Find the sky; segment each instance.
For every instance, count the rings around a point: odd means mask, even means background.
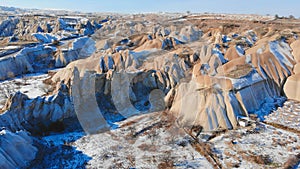
[[[244,14],[258,14],[267,15],[265,14],[284,16],[294,15],[296,17],[300,17],[300,0],[206,0],[208,1],[200,0],[127,0],[0,0],[0,6],[4,6],[24,8],[51,9],[63,9],[75,11],[90,12],[107,12],[130,13],[166,12],[185,12],[189,11],[193,13],[202,13],[206,12],[213,13],[221,13]]]

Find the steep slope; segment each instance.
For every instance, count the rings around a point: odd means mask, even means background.
[[[273,109],[277,106],[281,105],[285,99],[281,96],[283,86],[288,76],[292,75],[292,69],[295,62],[288,44],[281,40],[277,40],[264,39],[246,52],[247,56],[240,56],[235,53],[233,48],[228,49],[229,55],[235,57],[226,57],[231,60],[224,64],[220,58],[214,59],[216,55],[212,55],[209,61],[201,62],[193,68],[193,78],[188,84],[180,84],[177,90],[173,105],[170,111],[179,117],[181,125],[189,127],[196,126],[202,126],[204,130],[214,130],[220,128],[230,129],[237,127],[237,120],[242,117],[249,117],[249,114],[254,113],[258,115],[261,119]]]
[[[11,131],[25,130],[29,131],[33,134],[41,134],[52,130],[56,130],[58,131],[63,130],[63,125],[61,125],[65,119],[72,118],[76,118],[74,113],[74,109],[71,102],[70,98],[68,94],[68,88],[62,84],[57,94],[51,96],[45,97],[38,97],[33,99],[29,99],[27,95],[18,92],[9,98],[4,108],[6,111],[0,115],[0,122],[2,126]]]
[[[7,130],[4,130],[0,131],[0,167],[2,168],[11,169],[16,168],[27,167],[30,162],[36,158],[37,153],[38,149],[34,146],[33,145],[33,139],[29,136],[27,132],[22,131],[14,133],[11,132]]]
[[[294,67],[293,72],[296,74],[289,77],[288,78],[285,85],[284,86],[284,91],[286,95],[289,99],[291,99],[295,100],[300,101],[300,91],[298,85],[299,87],[300,81],[300,74],[299,68],[300,64],[299,65],[300,59],[300,40],[296,40],[291,44],[292,52],[293,55],[295,59],[296,63],[296,64]]]

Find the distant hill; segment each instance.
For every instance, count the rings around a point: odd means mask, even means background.
[[[25,14],[31,14],[33,15],[38,14],[47,15],[51,14],[60,15],[70,15],[79,14],[83,14],[82,12],[74,11],[63,10],[57,9],[30,9],[20,8],[12,7],[0,6],[0,14],[12,15]]]

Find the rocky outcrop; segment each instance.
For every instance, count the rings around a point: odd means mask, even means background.
[[[88,57],[92,55],[95,51],[96,50],[95,45],[95,41],[90,38],[86,37],[82,37],[77,39],[71,44],[70,49],[66,50],[58,49],[54,57],[56,58],[55,61],[55,67],[63,67],[70,63],[71,62],[79,59],[83,59]]]
[[[21,131],[14,133],[11,132],[7,130],[3,130],[1,131],[0,132],[0,168],[11,169],[27,167],[31,161],[35,159],[37,154],[38,149],[33,145],[33,139],[29,136],[27,132]]]
[[[34,99],[30,99],[24,94],[18,92],[9,98],[4,108],[6,111],[0,115],[0,125],[11,131],[25,130],[29,131],[33,134],[41,134],[45,133],[49,130],[58,130],[59,132],[61,126],[60,122],[62,123],[64,119],[75,117],[74,110],[70,97],[68,88],[64,85],[62,85],[59,90],[57,94],[50,96],[42,97],[38,97]]]
[[[173,88],[180,83],[181,80],[187,76],[186,72],[192,67],[190,66],[200,58],[195,54],[190,58],[186,48],[169,53],[161,54],[165,52],[156,50],[137,52],[127,50],[101,56],[94,56],[73,62],[66,67],[55,74],[52,79],[55,82],[59,82],[62,80],[67,84],[71,84],[72,88],[72,97],[78,99],[73,102],[79,119],[85,131],[89,133],[95,133],[97,130],[109,127],[115,122],[142,113],[165,110],[165,103],[164,98],[170,91],[169,98],[165,101],[170,103],[172,99]],[[73,72],[77,75],[73,78]],[[88,87],[89,91],[85,91]],[[89,105],[88,107],[83,105]],[[145,71],[140,71],[142,69]]]
[[[62,67],[75,60],[85,58],[91,56],[95,49],[95,42],[90,38],[86,37],[82,37],[75,40],[71,45],[70,49],[62,51],[52,46],[43,45],[39,45],[35,47],[26,47],[20,51],[16,54],[13,54],[0,58],[0,79],[2,80],[15,77],[16,76],[28,73],[33,73],[37,72],[46,71],[52,68]]]
[[[153,50],[146,50],[139,52],[132,51],[128,50],[111,53],[95,56],[73,62],[53,76],[52,80],[55,82],[59,82],[61,80],[65,80],[66,83],[71,77],[75,67],[77,67],[82,77],[85,71],[85,70],[94,71],[98,73],[105,73],[109,71],[114,71],[118,72],[122,71],[135,72],[139,72],[139,69],[154,70],[163,74],[169,74],[165,77],[168,77],[163,84],[167,84],[174,87],[185,75],[185,73],[191,66],[195,62],[199,59],[196,53],[191,60],[189,55],[180,50],[175,51],[171,53],[165,53],[161,50]]]
[[[2,34],[1,36],[11,36],[15,34],[17,36],[22,40],[31,40],[30,35],[36,33],[50,33],[53,35],[59,35],[63,31],[73,34],[89,35],[93,34],[96,30],[102,28],[95,21],[94,23],[98,25],[94,25],[86,18],[80,18],[82,17],[74,18],[69,18],[65,17],[61,18],[53,17],[48,16],[48,17],[39,18],[27,16],[19,17],[18,18],[8,19],[2,22],[0,27]],[[75,27],[76,24],[80,25],[76,30]],[[80,21],[85,19],[85,22]],[[37,20],[40,22],[36,24]]]
[[[114,46],[123,46],[119,51],[108,51],[101,56],[96,56],[75,62],[71,64],[65,69],[57,73],[51,80],[56,81],[63,79],[68,82],[76,66],[78,68],[79,74],[84,75],[85,70],[95,71],[98,73],[109,75],[111,83],[102,82],[100,86],[106,86],[105,93],[111,96],[113,100],[109,101],[115,107],[117,112],[125,112],[123,117],[128,117],[126,112],[131,112],[134,116],[134,110],[143,109],[148,109],[146,101],[140,102],[142,97],[138,99],[135,93],[130,90],[136,91],[135,85],[131,84],[131,89],[120,95],[111,93],[114,88],[116,80],[120,85],[117,91],[121,93],[122,87],[129,86],[122,80],[118,80],[123,71],[131,73],[129,77],[137,76],[136,72],[140,70],[152,70],[151,76],[156,80],[151,90],[158,89],[162,91],[164,96],[166,96],[165,101],[171,112],[179,118],[178,122],[185,126],[201,125],[205,130],[215,130],[219,128],[231,129],[237,126],[237,119],[241,117],[247,117],[253,113],[257,114],[261,119],[273,109],[277,106],[281,105],[284,100],[282,97],[282,89],[287,77],[291,75],[293,66],[295,63],[289,46],[285,41],[273,39],[268,37],[257,42],[256,36],[252,33],[247,34],[246,38],[251,38],[251,45],[234,45],[225,51],[219,44],[213,45],[204,43],[196,42],[186,45],[173,43],[176,39],[169,39],[175,50],[164,53],[168,48],[158,49],[168,38],[173,33],[164,35],[157,34],[150,37],[148,34],[135,35],[117,42]],[[153,37],[163,39],[162,44],[150,46],[150,42],[154,42]],[[129,100],[133,101],[124,103],[116,101],[115,103],[114,96],[118,96],[122,100]],[[181,80],[190,76],[192,72],[192,78],[189,83],[182,83]],[[257,43],[255,47],[249,48],[253,43]],[[143,76],[142,79],[149,79]],[[155,48],[157,50],[148,50]],[[133,100],[137,100],[136,104]]]
[[[126,39],[131,41],[125,41],[132,45],[128,46],[130,47],[136,48],[145,43],[144,48],[151,48],[150,46],[157,48],[161,48],[161,46],[163,50],[166,44],[179,44],[192,42],[200,40],[203,34],[201,30],[194,26],[189,26],[175,25],[169,26],[155,25],[151,25],[147,26],[141,22],[126,22],[126,23],[114,21],[104,24],[100,31],[97,31],[94,36],[95,38],[100,40],[104,37],[108,38],[113,38],[119,40]],[[164,43],[165,45],[160,44]]]
[[[58,40],[59,39],[54,36],[48,33],[35,33],[33,34],[32,34],[37,40],[38,41],[42,43],[51,43]]]
[[[47,47],[40,45],[32,48],[29,47],[25,48],[20,51],[15,55],[6,56],[1,58],[0,59],[0,79],[4,80],[5,79],[14,77],[21,74],[25,74],[31,72],[35,72],[44,70],[48,68],[51,68],[53,63],[53,59],[52,52],[54,51],[53,48]]]
[[[300,48],[299,50],[300,44],[300,40],[297,40],[295,41],[290,45],[292,50],[292,53],[296,62],[299,63],[300,61]]]
[[[247,117],[252,113],[257,114],[261,119],[273,109],[277,106],[281,105],[285,99],[281,95],[281,90],[286,79],[291,73],[294,62],[288,44],[282,41],[271,41],[256,48],[257,51],[252,53],[247,56],[241,56],[236,53],[236,49],[232,48],[235,55],[230,55],[231,58],[227,57],[230,61],[226,63],[222,63],[219,58],[211,63],[214,55],[210,56],[210,60],[196,64],[193,71],[193,79],[188,83],[179,84],[172,106],[170,111],[179,118],[178,123],[184,126],[202,126],[204,130],[210,131],[220,128],[235,128],[237,125],[237,119],[241,117]],[[275,69],[279,70],[276,74]],[[214,71],[210,72],[212,68]]]
[[[295,100],[300,101],[300,92],[299,88],[300,82],[300,74],[295,74],[297,75],[293,75],[288,78],[284,86],[284,91],[286,95],[289,99],[291,99]]]
[[[300,101],[300,91],[298,86],[300,85],[300,40],[297,40],[291,44],[292,52],[293,55],[296,62],[296,64],[293,69],[293,71],[295,74],[287,78],[287,80],[285,83],[284,88],[284,92],[289,99]]]
[[[232,60],[241,57],[239,56],[243,56],[245,54],[241,46],[233,46],[229,48],[228,47],[228,51],[227,49],[225,56],[223,57],[228,60]]]
[[[145,34],[135,35],[117,42],[112,46],[118,50],[108,50],[92,57],[74,62],[56,74],[52,79],[55,83],[62,80],[66,82],[71,81],[74,70],[78,71],[79,76],[87,78],[86,71],[93,71],[99,73],[87,76],[95,78],[96,98],[95,102],[100,103],[106,100],[107,104],[102,104],[98,107],[103,115],[105,122],[112,123],[112,118],[119,119],[126,118],[149,109],[149,96],[152,91],[157,89],[161,91],[167,106],[173,114],[177,116],[180,124],[187,126],[200,125],[206,130],[215,130],[219,128],[231,129],[237,126],[237,119],[241,117],[247,117],[252,113],[257,114],[261,119],[275,107],[281,105],[284,100],[281,96],[283,86],[287,77],[291,75],[295,63],[289,45],[284,41],[268,37],[257,42],[255,34],[250,33],[244,36],[251,39],[251,44],[243,46],[242,44],[233,45],[227,50],[217,44],[213,45],[197,42],[186,45],[176,39],[169,38],[173,34],[168,32],[164,34]],[[192,78],[189,83],[182,83],[181,80],[188,77],[192,72]],[[140,86],[136,84],[144,84],[150,82],[150,88],[144,85]],[[141,91],[145,90],[145,93],[137,94],[137,90]],[[196,31],[187,31],[191,36]],[[168,43],[170,48],[161,48]],[[141,83],[135,76],[144,79]],[[256,47],[248,48],[256,42]],[[164,52],[170,49],[174,50],[171,52]],[[143,69],[142,73],[136,73]],[[114,116],[111,112],[117,112]],[[134,83],[130,82],[135,78]]]
[[[237,127],[237,119],[240,117],[247,117],[251,112],[259,115],[262,119],[264,115],[269,113],[272,109],[281,104],[285,100],[280,97],[279,90],[275,83],[264,79],[254,70],[238,79],[222,77],[199,76],[188,83],[180,84],[178,88],[170,111],[179,118],[179,123],[184,126],[202,126],[204,130],[209,131],[221,128],[230,129]]]
[[[13,17],[0,21],[1,50],[0,67],[0,80],[4,80],[14,78],[19,75],[23,75],[29,73],[41,73],[57,67],[62,67],[75,60],[90,57],[95,50],[95,41],[83,35],[92,35],[96,30],[101,28],[101,25],[97,24],[98,21],[94,18],[93,24],[87,18],[77,17],[80,19],[75,19],[75,23],[69,22],[67,18],[60,19],[52,14],[47,16],[33,16],[29,14],[23,15],[24,14]],[[9,97],[0,115],[0,125],[3,129],[0,132],[0,168],[10,169],[19,168],[26,168],[36,158],[38,150],[33,144],[33,138],[29,135],[40,136],[47,135],[52,132],[60,132],[70,130],[82,130],[75,113],[70,90],[66,85],[61,84],[53,95],[30,98],[25,94],[18,92]],[[78,29],[73,29],[78,22],[79,24]],[[81,22],[82,18],[85,22]]]
[[[18,23],[19,23],[19,19],[11,18],[13,19],[8,19],[1,22],[0,25],[0,33],[1,31],[0,36],[3,37],[11,36],[13,35]]]
[[[182,28],[181,29],[179,33],[175,31],[170,33],[170,36],[173,37],[177,38],[178,40],[183,42],[185,43],[189,42],[193,42],[199,40],[203,33],[202,32],[202,31],[197,28],[190,25],[191,26],[187,26]]]
[[[155,65],[149,65],[141,59],[138,64],[135,64],[136,68],[145,67],[149,71],[139,72],[141,71],[126,72],[120,68],[118,72],[113,69],[120,65],[113,65],[116,62],[108,61],[106,66],[110,69],[103,71],[99,74],[88,71],[86,65],[90,66],[93,64],[99,67],[99,62],[94,62],[93,57],[78,61],[81,65],[75,62],[56,74],[53,78],[59,81],[63,80],[67,85],[62,84],[57,94],[50,96],[30,99],[25,95],[19,92],[10,98],[5,107],[6,111],[0,117],[0,124],[13,131],[24,129],[34,134],[40,134],[52,129],[53,125],[60,126],[64,119],[74,117],[75,113],[84,130],[88,133],[94,133],[104,129],[108,129],[114,125],[113,123],[138,114],[149,112],[165,110],[164,96],[182,80],[185,76],[184,72],[190,67],[184,61],[184,59],[174,55],[165,55],[165,62],[159,62],[158,57]],[[132,53],[133,57],[142,57],[136,53]],[[66,85],[70,86],[71,90],[71,95],[68,91]],[[128,63],[128,68],[130,68],[132,63]],[[92,64],[87,64],[87,60]]]
[[[115,111],[119,112],[123,112],[123,109],[130,109],[128,104],[128,100],[131,100],[130,105],[134,105],[135,109],[140,111],[150,109],[149,99],[147,99],[152,90],[159,89],[165,94],[167,93],[180,82],[181,79],[185,77],[184,71],[181,66],[176,63],[167,63],[161,70],[155,69],[150,70],[143,72],[138,71],[132,72],[128,72],[123,69],[116,71],[113,69],[108,70],[100,74],[96,74],[95,70],[92,76],[96,76],[95,81],[95,88],[96,96],[99,96],[98,100],[102,100],[99,103],[105,107],[98,107],[106,112],[113,107],[124,107]],[[66,69],[62,70],[55,75],[52,79],[55,81],[60,80],[64,80],[65,82],[72,81],[72,72],[77,71],[80,75],[83,79],[88,80],[86,71],[88,68],[86,63],[92,63],[93,61],[89,62],[85,62],[80,64],[74,64],[69,65]],[[127,102],[126,105],[117,102],[123,102]],[[90,71],[93,71],[93,67],[94,66],[90,67]],[[130,97],[130,99],[122,99],[124,98]],[[135,114],[133,110],[130,114]],[[90,58],[85,61],[89,61],[92,59]],[[102,102],[106,102],[106,104],[100,103]],[[157,67],[161,67],[158,64]],[[123,116],[127,118],[129,116]]]

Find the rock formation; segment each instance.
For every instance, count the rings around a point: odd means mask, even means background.
[[[75,60],[85,58],[90,56],[95,50],[95,42],[91,39],[87,37],[77,39],[71,43],[71,48],[63,51],[56,48],[56,47],[45,45],[40,45],[33,47],[26,47],[21,50],[15,54],[13,54],[0,58],[0,79],[4,80],[5,79],[28,73],[33,73],[42,71],[46,71],[52,68],[57,68],[62,67]]]
[[[75,117],[74,110],[69,94],[68,88],[63,84],[59,89],[57,94],[51,96],[43,97],[38,97],[34,99],[29,99],[26,95],[19,92],[9,98],[5,106],[6,111],[0,116],[0,122],[2,126],[11,131],[27,130],[33,134],[41,134],[50,130],[60,130],[59,122],[63,123],[64,120],[70,118]]]
[[[184,46],[184,42],[172,38],[172,32],[169,34],[144,34],[131,36],[116,43],[113,48],[118,50],[100,54],[87,59],[78,61],[69,65],[63,70],[55,75],[52,79],[57,82],[62,79],[69,81],[75,66],[79,71],[82,76],[86,70],[95,71],[99,73],[130,71],[135,72],[142,69],[149,70],[153,70],[153,75],[157,80],[156,84],[163,92],[167,98],[173,98],[173,104],[166,99],[166,105],[171,106],[170,112],[177,116],[180,124],[186,126],[201,125],[206,130],[215,130],[219,128],[231,129],[237,126],[237,119],[244,117],[248,117],[252,112],[262,118],[277,106],[281,105],[285,99],[282,96],[282,89],[287,78],[292,74],[292,70],[295,63],[289,44],[282,39],[275,39],[277,35],[263,38],[258,41],[254,32],[248,31],[240,37],[247,39],[243,43],[239,40],[238,45],[233,45],[227,49],[224,55],[220,44],[211,45],[206,43],[192,42],[199,38],[199,34],[191,27],[183,28],[179,35],[189,37],[184,41],[191,43]],[[181,79],[192,77],[189,83],[180,83]],[[228,38],[225,41],[223,35],[223,40],[217,42],[227,44],[232,40]],[[128,104],[122,106],[122,103],[116,102],[122,107],[130,109]],[[175,50],[167,54],[160,54],[166,50]],[[133,96],[128,100],[136,97],[131,94],[125,93],[124,96]],[[161,47],[168,43],[169,48]],[[112,79],[118,74],[112,73]],[[168,94],[168,91],[172,93],[173,97]],[[113,98],[115,94],[111,93]],[[131,90],[136,91],[133,87]],[[123,86],[129,86],[125,84]]]
[[[294,100],[300,101],[300,91],[298,85],[299,87],[300,80],[299,82],[300,72],[299,66],[300,60],[300,40],[296,40],[291,44],[292,52],[293,55],[296,62],[296,63],[293,70],[294,73],[295,74],[287,78],[287,80],[284,86],[284,91],[287,97]]]
[[[4,168],[9,169],[27,167],[31,161],[35,159],[37,154],[38,150],[34,145],[33,147],[33,139],[29,136],[27,132],[22,131],[14,133],[11,132],[7,130],[2,130],[0,133],[0,168]]]

